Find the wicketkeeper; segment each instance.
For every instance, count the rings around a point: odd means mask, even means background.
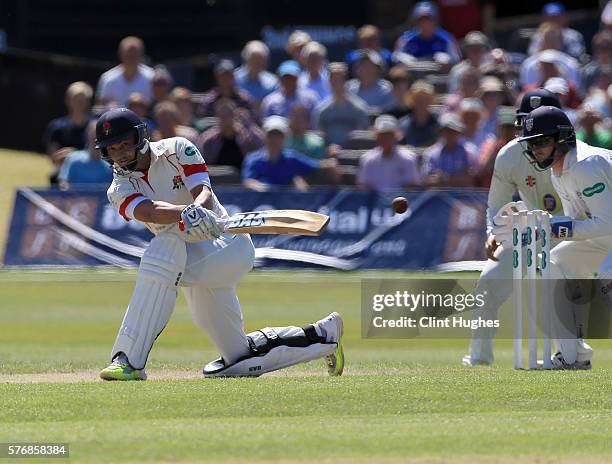
[[[253,267],[254,247],[248,234],[225,234],[220,218],[229,217],[213,192],[206,163],[196,147],[183,137],[175,137],[153,142],[148,141],[146,127],[136,114],[122,107],[105,112],[98,120],[96,130],[96,147],[113,167],[114,179],[108,191],[109,200],[125,219],[141,221],[154,235],[141,260],[133,293],[111,353],[112,362],[99,375],[106,380],[146,380],[145,365],[152,345],[168,323],[176,302],[178,286],[182,288],[194,320],[215,344],[222,357],[204,366],[204,376],[254,376],[318,358],[326,358],[329,375],[341,375],[344,364],[342,345],[343,321],[337,312],[317,322],[300,327],[268,327],[248,334],[244,332],[242,315],[236,291],[237,282]],[[178,227],[182,219],[184,230]]]

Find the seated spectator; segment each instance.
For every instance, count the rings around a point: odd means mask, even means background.
[[[489,52],[489,58],[485,63],[481,65],[479,69],[482,75],[495,77],[504,83],[505,91],[508,97],[508,105],[513,104],[517,99],[520,89],[519,76],[517,68],[513,63],[511,55],[503,49],[499,48],[495,48]]]
[[[612,149],[612,134],[609,128],[604,125],[602,115],[596,108],[586,105],[579,110],[578,115],[576,129],[576,138],[592,146],[604,148],[610,150]]]
[[[178,110],[180,115],[180,124],[189,127],[194,127],[195,123],[194,118],[194,109],[192,99],[192,92],[188,89],[184,87],[175,87],[171,92],[169,96],[169,100],[176,104]]]
[[[465,127],[456,114],[446,113],[439,118],[440,130],[440,140],[432,146],[423,152],[423,174],[425,185],[432,187],[474,187],[474,176],[478,160],[478,154],[474,145],[462,139]]]
[[[166,66],[162,65],[155,66],[152,81],[152,88],[153,100],[152,105],[153,107],[158,103],[168,99],[171,91],[174,85],[174,81]]]
[[[612,66],[612,31],[599,31],[592,39],[592,47],[593,59],[582,69],[582,94],[587,96],[590,92],[590,89],[595,85],[603,69],[603,68]]]
[[[576,89],[570,90],[568,83],[566,80],[560,77],[549,78],[542,87],[557,95],[561,104],[561,107],[572,123],[572,125],[575,125],[577,116],[575,109],[578,105],[576,101],[572,102],[572,98],[577,99]]]
[[[153,120],[149,118],[149,110],[151,106],[149,101],[140,93],[135,92],[130,95],[126,107],[138,115],[142,121],[146,124],[149,134],[153,134],[157,129],[157,125]]]
[[[573,57],[578,60],[582,59],[585,52],[585,48],[584,39],[581,33],[568,27],[568,19],[564,5],[558,2],[552,2],[544,5],[542,12],[542,24],[551,23],[559,28],[561,36],[561,44],[559,50]],[[541,46],[543,39],[543,33],[540,29],[532,36],[528,50],[528,54],[531,55],[542,49]]]
[[[220,99],[229,99],[235,102],[238,107],[247,109],[255,119],[253,103],[250,95],[236,86],[234,75],[235,65],[230,59],[221,59],[214,67],[215,80],[216,84],[212,89],[204,94],[201,99],[196,105],[195,114],[197,118],[209,117],[214,116],[215,106]]]
[[[64,189],[85,184],[103,184],[107,187],[113,181],[113,175],[111,165],[107,162],[101,159],[101,155],[99,151],[95,149],[96,127],[96,121],[91,121],[87,128],[87,147],[83,150],[78,150],[74,151],[64,159],[58,174],[58,179],[60,187]]]
[[[305,69],[300,75],[298,79],[298,86],[301,88],[309,89],[317,94],[319,103],[331,94],[329,83],[329,75],[325,65],[326,64],[327,50],[323,45],[315,41],[311,41],[302,48],[302,60],[305,64]]]
[[[66,116],[52,120],[47,126],[44,138],[47,154],[51,155],[58,150],[65,147],[71,147],[74,149],[83,149],[86,144],[86,129],[89,122],[92,118],[91,111],[91,101],[93,94],[93,90],[90,85],[81,81],[70,84],[67,88],[64,101],[68,112]]]
[[[506,89],[502,81],[495,77],[491,76],[485,76],[481,81],[479,91],[479,96],[483,104],[484,111],[482,123],[482,130],[487,134],[493,134],[496,132],[498,123],[498,112],[501,105],[513,103],[507,99]]]
[[[290,108],[294,103],[299,103],[305,107],[311,114],[319,100],[317,94],[311,90],[298,87],[298,80],[301,70],[297,61],[284,61],[279,67],[277,72],[280,78],[280,88],[266,97],[262,102],[261,111],[264,118],[274,115],[288,117]]]
[[[471,98],[467,98],[461,102],[458,113],[461,121],[465,128],[463,134],[465,139],[475,145],[479,153],[484,143],[488,140],[495,137],[495,132],[487,132],[483,122],[485,112],[483,104],[479,99]]]
[[[369,122],[366,103],[358,97],[346,90],[346,81],[348,74],[348,67],[343,63],[336,62],[329,64],[331,96],[316,107],[313,118],[315,128],[324,133],[325,140],[329,144],[343,146],[348,139],[350,133],[354,130],[361,130],[369,128]]]
[[[99,80],[96,92],[96,103],[99,105],[106,105],[113,102],[120,106],[125,106],[130,95],[135,92],[141,93],[147,100],[151,101],[153,97],[152,90],[153,69],[143,64],[144,48],[144,44],[140,38],[132,36],[128,36],[120,41],[118,53],[121,64],[118,65],[102,74]]]
[[[466,67],[459,75],[459,84],[458,88],[455,92],[448,95],[444,103],[446,112],[453,112],[457,111],[460,103],[464,98],[478,98],[478,94],[480,85],[481,73],[477,68]]]
[[[438,26],[437,19],[437,7],[431,2],[427,1],[423,1],[415,4],[412,14],[413,28],[405,32],[396,42],[395,53],[402,53],[406,55],[408,60],[427,60],[439,62],[446,65],[457,63],[460,59],[460,54],[454,37],[448,32]]]
[[[264,191],[269,190],[270,186],[287,186],[291,185],[300,190],[307,190],[309,186],[305,177],[320,171],[329,176],[332,181],[337,183],[339,179],[336,159],[315,160],[303,154],[284,147],[284,142],[289,130],[286,118],[278,116],[271,116],[264,121],[263,127],[266,134],[266,140],[264,148],[248,154],[244,161],[242,172],[243,183],[245,187],[256,191]]]
[[[221,99],[216,103],[215,112],[217,123],[199,136],[196,145],[201,151],[209,165],[227,165],[235,167],[240,171],[245,155],[260,148],[264,145],[265,135],[261,129],[253,123],[245,109],[237,107],[233,100]]]
[[[187,126],[180,125],[180,114],[176,105],[170,101],[164,101],[157,104],[154,109],[154,118],[158,128],[153,134],[152,139],[156,141],[167,138],[178,137],[183,137],[195,144],[197,141],[198,134],[196,130]]]
[[[304,46],[313,40],[307,32],[300,30],[294,30],[290,35],[285,46],[285,50],[289,56],[291,60],[298,62],[300,65],[300,67],[305,67],[305,63],[302,61],[302,57],[301,53]]]
[[[432,112],[432,106],[435,102],[435,91],[433,85],[424,80],[417,80],[411,87],[408,96],[408,102],[411,109],[411,114],[401,119],[399,123],[403,137],[402,143],[417,147],[424,147],[432,145],[438,139],[439,133],[439,128],[436,115]]]
[[[398,119],[409,114],[410,110],[407,99],[411,83],[410,72],[404,65],[396,65],[389,70],[388,80],[390,81],[393,87],[393,93],[396,103],[394,107],[386,111],[385,114],[389,114],[394,116]]]
[[[466,59],[453,66],[450,71],[448,81],[448,93],[456,93],[459,88],[459,80],[464,71],[470,68],[480,69],[484,65],[490,60],[489,50],[492,48],[489,40],[481,31],[470,31],[465,37],[462,43],[464,54]]]
[[[51,171],[48,176],[50,188],[55,188],[59,187],[59,181],[58,176],[64,161],[68,156],[76,150],[72,147],[65,147],[57,150],[50,155],[51,167]]]
[[[405,147],[397,145],[398,139],[401,137],[397,119],[390,115],[382,115],[375,120],[374,129],[376,133],[377,147],[364,153],[359,160],[359,169],[357,177],[357,185],[361,187],[379,191],[404,189],[418,185],[420,181],[419,169],[415,154]]]
[[[255,104],[258,108],[264,98],[278,88],[278,78],[272,73],[267,70],[269,55],[269,48],[262,42],[258,40],[254,40],[247,43],[243,49],[241,54],[243,63],[242,66],[235,70],[234,74],[237,86],[250,94]]]
[[[379,28],[373,25],[364,25],[357,30],[357,49],[350,51],[346,56],[345,61],[351,69],[357,60],[358,61],[361,56],[361,50],[371,50],[377,52],[385,62],[388,68],[393,65],[393,53],[382,46]]]
[[[322,137],[315,133],[307,131],[310,125],[310,115],[307,109],[303,106],[299,104],[294,104],[291,108],[288,121],[290,133],[285,142],[286,147],[304,154],[313,159],[322,159],[326,156],[325,147],[325,143]]]
[[[490,187],[492,177],[496,158],[498,153],[502,147],[515,138],[516,132],[515,125],[516,113],[514,107],[508,106],[500,107],[498,122],[497,132],[495,137],[489,138],[483,143],[479,153],[477,180],[477,186],[486,188]]]
[[[392,109],[396,104],[391,83],[381,77],[384,71],[384,64],[380,55],[376,52],[367,50],[363,50],[361,56],[355,63],[355,72],[356,78],[349,81],[346,88],[367,103],[368,107],[368,111],[372,114],[378,114]]]
[[[539,85],[550,77],[563,77],[580,89],[580,64],[576,59],[560,50],[561,46],[561,36],[560,29],[552,23],[547,23],[542,26],[542,36],[541,49],[537,52],[530,56],[521,64],[520,73],[520,84],[524,90],[531,85]]]

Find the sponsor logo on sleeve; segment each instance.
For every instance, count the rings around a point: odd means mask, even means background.
[[[591,197],[596,194],[603,192],[605,189],[605,184],[600,182],[598,182],[593,185],[593,186],[585,188],[581,193],[587,197]]]
[[[192,156],[196,156],[194,155],[199,154],[198,150],[195,147],[191,146],[188,146],[185,150],[185,155],[190,157]]]

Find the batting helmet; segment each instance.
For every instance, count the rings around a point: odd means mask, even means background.
[[[135,136],[136,143],[131,147],[135,150],[142,150],[148,141],[147,127],[139,117],[132,111],[126,108],[114,108],[102,114],[99,118],[96,124],[96,139],[95,148],[100,150],[105,160],[113,164],[106,150],[108,146],[125,141]]]
[[[533,110],[542,106],[552,106],[558,108],[562,108],[558,96],[550,91],[543,88],[539,88],[534,90],[526,92],[522,98],[519,107],[516,111],[516,116],[515,127],[517,130],[521,130],[524,117]]]
[[[557,150],[564,155],[576,144],[575,132],[572,124],[568,117],[561,109],[551,106],[542,106],[532,111],[526,115],[523,121],[523,136],[518,139],[519,143],[523,146],[524,152],[528,157],[534,166],[540,170],[545,170],[553,163],[555,151]],[[552,143],[556,149],[544,160],[537,160],[533,153],[533,148],[538,145],[538,141],[546,143]]]

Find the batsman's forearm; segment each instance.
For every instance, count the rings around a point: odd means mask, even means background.
[[[187,205],[175,205],[161,201],[145,201],[136,206],[134,212],[134,216],[138,221],[157,224],[170,224],[177,223],[181,218],[181,212]]]

